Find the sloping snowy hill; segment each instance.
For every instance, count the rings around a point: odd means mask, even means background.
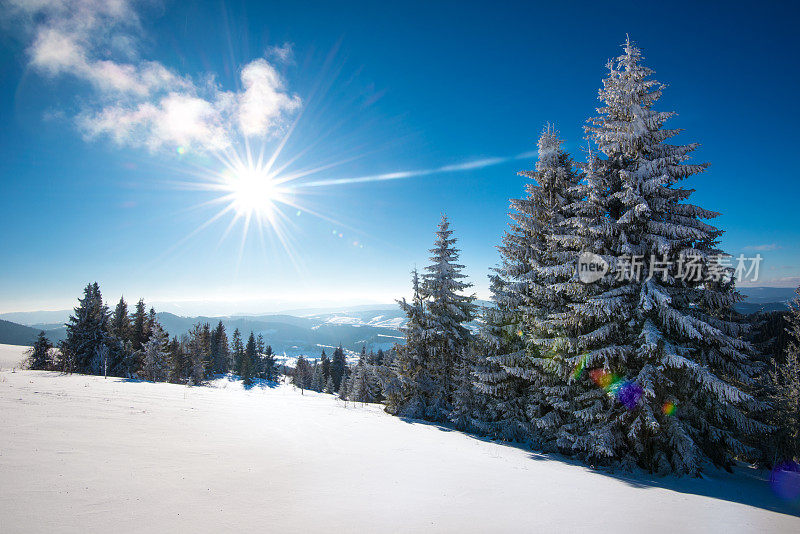
[[[26,352],[31,348],[27,346],[14,345],[0,344],[0,369],[6,369],[21,368],[23,361],[27,358]]]
[[[243,390],[240,383],[218,380],[213,387],[189,387],[30,371],[0,371],[0,529],[4,532],[133,532],[148,531],[417,532],[429,530],[447,532],[564,532],[798,532],[800,519],[770,492],[762,473],[714,474],[708,480],[609,476],[554,458],[482,440],[435,426],[405,421],[382,413],[379,406],[346,405],[328,395],[297,392],[288,386]]]

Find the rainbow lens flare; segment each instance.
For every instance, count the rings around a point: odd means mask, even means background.
[[[583,354],[577,363],[571,375],[572,380],[576,380],[581,377],[586,365],[587,355]]]
[[[778,464],[773,468],[770,479],[770,484],[774,493],[783,500],[794,501],[800,499],[800,466],[797,462],[791,461],[786,461]]]
[[[595,384],[608,392],[613,383],[617,381],[618,377],[613,373],[611,373],[602,368],[598,368],[593,370],[589,373],[590,377]]]
[[[633,410],[638,404],[643,395],[643,391],[640,385],[632,381],[625,381],[618,389],[616,395],[618,400],[629,410]]]
[[[666,401],[662,406],[662,411],[664,415],[671,416],[675,414],[677,407],[675,403],[671,401]]]
[[[636,382],[623,380],[616,374],[609,372],[601,368],[590,371],[589,375],[593,382],[611,396],[613,396],[629,410],[633,410],[638,404],[643,395],[643,390]]]

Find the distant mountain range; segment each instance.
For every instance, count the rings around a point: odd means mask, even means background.
[[[319,357],[324,347],[329,355],[336,346],[341,344],[351,355],[360,352],[362,346],[366,346],[368,350],[388,349],[404,338],[398,329],[404,321],[404,315],[398,307],[388,309],[354,310],[311,314],[303,316],[284,314],[271,314],[248,316],[208,317],[183,317],[167,312],[157,313],[158,320],[171,336],[180,336],[189,332],[196,323],[209,323],[213,328],[220,320],[224,324],[230,339],[235,329],[239,329],[245,341],[251,330],[255,335],[262,334],[265,340],[277,353],[292,357],[303,355],[313,358]],[[71,312],[31,312],[23,314],[2,314],[0,321],[0,343],[19,345],[31,345],[39,332],[44,330],[51,342],[56,343],[64,339],[66,332],[63,322],[43,323],[42,319],[53,320],[57,313],[61,313],[65,322]],[[21,318],[31,322],[27,325],[3,320],[7,317]]]
[[[17,345],[29,346],[34,342],[41,330],[46,330],[49,339],[63,339],[63,335],[57,329],[53,330],[39,328],[35,328],[5,320],[0,320],[0,344]],[[63,325],[60,329],[64,329]]]
[[[266,342],[278,353],[291,358],[300,355],[317,358],[324,347],[329,354],[340,344],[352,355],[360,351],[363,345],[369,350],[387,349],[404,339],[399,329],[405,321],[405,316],[396,304],[357,306],[336,310],[331,308],[299,309],[277,314],[251,315],[237,315],[221,317],[184,317],[167,312],[158,313],[158,319],[171,336],[180,336],[188,332],[197,323],[209,323],[212,327],[222,320],[230,338],[237,327],[245,338],[251,332],[262,334]],[[21,312],[0,314],[0,344],[30,345],[42,329],[54,344],[64,339],[66,332],[64,325],[72,310]],[[753,287],[739,289],[747,299],[736,307],[742,313],[786,310],[788,302],[796,296],[792,288]],[[485,301],[477,301],[480,306],[491,305]]]

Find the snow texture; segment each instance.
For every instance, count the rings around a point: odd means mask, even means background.
[[[4,532],[138,532],[147,529],[169,532],[269,531],[276,532],[388,532],[454,531],[601,532],[800,532],[800,512],[771,494],[765,472],[738,469],[733,476],[716,472],[704,478],[651,478],[597,472],[561,459],[468,436],[436,425],[408,421],[383,413],[379,405],[346,404],[330,395],[296,391],[290,386],[242,388],[241,383],[222,378],[206,388],[34,371],[0,371],[0,528]]]

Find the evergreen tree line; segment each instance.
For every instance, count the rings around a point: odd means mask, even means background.
[[[799,455],[800,379],[797,364],[800,329],[797,306],[789,317],[790,339],[785,354],[762,352],[786,326],[770,318],[752,321],[733,310],[741,296],[735,291],[733,269],[718,265],[720,230],[705,221],[720,215],[688,202],[693,190],[680,186],[683,180],[704,171],[707,165],[689,161],[698,144],[676,145],[668,142],[681,131],[664,126],[675,114],[654,109],[664,88],[643,64],[640,50],[627,40],[623,54],[611,62],[599,93],[598,117],[588,119],[586,161],[576,164],[554,129],[547,127],[539,137],[536,170],[519,173],[529,179],[522,198],[511,200],[510,224],[499,247],[501,262],[489,277],[493,304],[479,311],[474,304],[447,218],[443,216],[425,273],[412,272],[413,299],[398,302],[407,315],[404,345],[397,347],[396,378],[399,388],[386,396],[387,410],[397,415],[451,423],[458,428],[573,456],[594,465],[636,466],[658,473],[698,474],[709,463],[727,469],[738,459],[768,464]],[[612,269],[593,284],[580,281],[576,268],[578,257],[587,252],[601,258]],[[643,257],[640,277],[618,277],[623,256]],[[701,276],[681,276],[681,259],[691,257]]]
[[[323,348],[320,358],[312,363],[301,355],[292,371],[292,383],[302,391],[307,390],[335,394],[341,399],[364,403],[384,402],[391,393],[396,381],[396,373],[394,369],[394,350],[386,353],[381,348],[376,352],[371,351],[368,353],[364,345],[356,365],[348,366],[343,348],[339,346],[334,351],[330,359]]]
[[[231,373],[238,375],[247,387],[256,379],[278,381],[280,374],[271,345],[266,345],[262,335],[255,336],[251,331],[246,343],[238,329],[234,331],[230,342],[224,325],[221,321],[213,328],[207,323],[197,323],[189,333],[172,339],[159,322],[154,308],[147,310],[144,300],[140,298],[133,312],[129,313],[126,301],[122,297],[112,313],[104,303],[97,282],[85,286],[84,293],[66,326],[66,337],[56,350],[42,331],[30,351],[28,364],[31,369],[54,370],[63,372],[134,378],[157,382],[183,383],[197,385],[216,375]]]

